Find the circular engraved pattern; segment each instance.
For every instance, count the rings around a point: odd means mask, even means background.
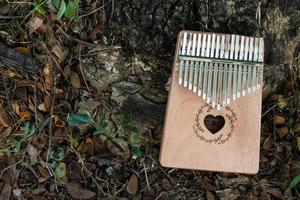
[[[212,143],[219,144],[217,145],[223,144],[228,141],[231,137],[235,129],[235,123],[237,120],[237,115],[234,111],[233,109],[228,106],[225,107],[225,108],[227,112],[225,115],[225,117],[230,125],[230,129],[226,134],[222,133],[216,134],[214,138],[210,138],[210,139],[205,137],[205,130],[202,126],[200,122],[200,115],[207,114],[209,114],[212,110],[213,109],[211,105],[209,104],[203,104],[198,110],[195,119],[195,123],[193,127],[194,132],[199,139],[207,143]]]

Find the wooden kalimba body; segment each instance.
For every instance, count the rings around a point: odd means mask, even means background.
[[[175,168],[197,169],[202,170],[253,174],[259,170],[259,158],[261,107],[262,94],[261,92],[263,67],[264,39],[245,36],[187,31],[181,31],[178,36],[172,76],[171,89],[169,95],[160,155],[160,161],[163,166]]]

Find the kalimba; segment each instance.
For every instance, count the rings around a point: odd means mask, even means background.
[[[181,31],[178,36],[173,68],[172,79],[167,108],[160,157],[161,164],[166,167],[242,173],[252,174],[257,172],[259,168],[260,122],[261,113],[262,83],[264,52],[264,43],[263,38],[235,35],[187,31]]]

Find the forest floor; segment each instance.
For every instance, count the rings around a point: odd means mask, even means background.
[[[0,0],[0,199],[176,199],[300,199],[300,193],[300,133],[300,4],[300,0],[247,0],[225,1],[189,0],[185,1],[173,0],[141,0],[137,1],[125,0],[58,0],[12,1]],[[266,43],[263,98],[260,163],[260,169],[257,175],[246,175],[163,168],[158,162],[158,158],[175,44],[177,32],[184,29],[188,29],[212,32],[231,33],[264,37]]]

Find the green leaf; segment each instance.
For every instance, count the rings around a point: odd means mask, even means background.
[[[59,0],[51,0],[53,6],[57,8],[59,7],[61,1]]]
[[[68,117],[68,122],[70,126],[73,126],[86,125],[92,122],[92,120],[89,114],[73,114]]]
[[[66,4],[64,0],[62,0],[61,3],[59,10],[57,14],[57,20],[60,20],[65,12],[66,10]]]
[[[295,187],[299,182],[300,184],[300,174],[296,176],[295,176],[290,183],[288,187],[290,188],[288,189],[291,189]]]
[[[40,5],[35,5],[35,10],[41,14],[41,15],[45,16],[46,15],[46,11],[43,6],[42,4],[38,4]]]
[[[105,169],[105,170],[108,175],[111,176],[113,175],[114,169],[112,166],[110,166]]]
[[[69,2],[68,3],[64,14],[66,18],[70,18],[68,19],[75,17],[79,8],[79,7],[78,3],[71,0],[69,0]]]
[[[130,137],[130,142],[132,146],[140,147],[138,146],[140,146],[141,138],[140,133],[136,127],[133,128],[135,129],[132,129]]]
[[[130,114],[125,114],[122,121],[121,125],[124,130],[130,130],[131,129],[132,121],[129,115]]]
[[[108,122],[107,121],[103,121],[99,123],[96,128],[98,130],[94,133],[97,134],[101,134],[105,132],[108,125]]]
[[[141,151],[139,147],[135,147],[135,146],[131,148],[131,151],[133,155],[134,160],[135,159],[139,157],[141,157],[142,152]]]
[[[11,143],[13,147],[16,152],[20,152],[21,146],[21,142],[14,139],[9,143]]]

